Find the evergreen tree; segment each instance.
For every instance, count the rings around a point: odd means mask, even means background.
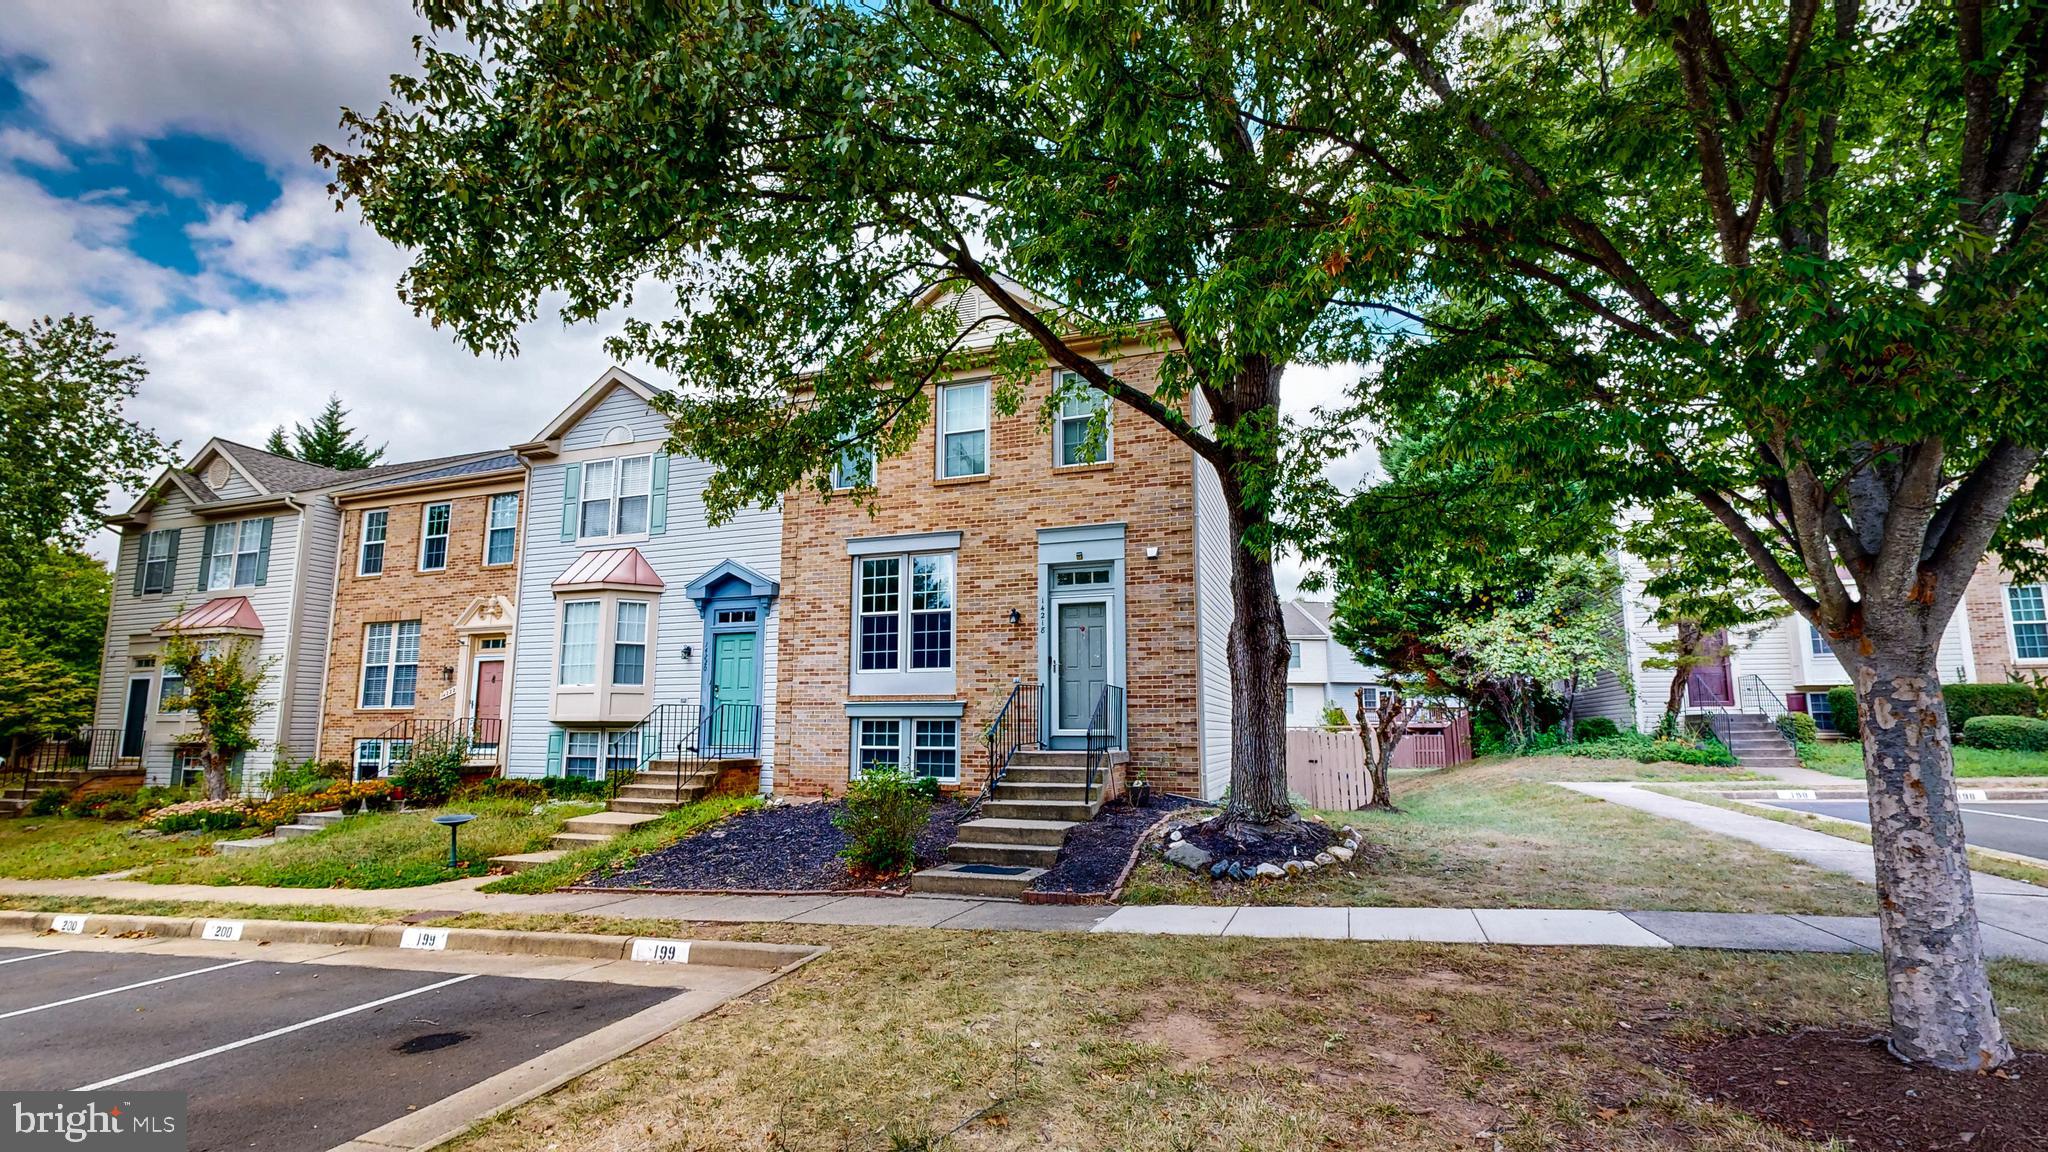
[[[343,407],[337,395],[330,395],[328,402],[310,426],[304,423],[295,424],[290,445],[282,426],[274,429],[266,443],[266,450],[278,455],[290,456],[308,463],[345,471],[357,470],[371,467],[383,458],[387,446],[369,447],[366,438],[355,437],[353,428],[347,423],[348,409]]]

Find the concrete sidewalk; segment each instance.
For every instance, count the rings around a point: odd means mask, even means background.
[[[1877,950],[1875,918],[1649,911],[1530,909],[1146,906],[1140,907],[1035,905],[954,899],[805,896],[667,896],[612,892],[495,895],[476,892],[484,878],[418,888],[371,891],[160,885],[118,880],[0,880],[0,895],[381,908],[409,912],[577,915],[609,919],[907,927],[953,930],[1034,930],[1183,936],[1426,942],[1516,946],[1698,948],[1851,953]],[[1986,928],[1986,942],[1993,955],[2048,963],[2048,933]]]
[[[1823,869],[1855,877],[1866,883],[1875,884],[1875,869],[1870,847],[1855,841],[1650,790],[1638,784],[1562,782],[1558,786],[1782,853]],[[1994,955],[2023,955],[2027,944],[2048,941],[2048,888],[1975,871],[1971,874],[1987,949]]]

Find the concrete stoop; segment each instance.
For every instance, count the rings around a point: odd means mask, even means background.
[[[301,813],[293,824],[277,826],[272,833],[274,840],[286,840],[316,834],[345,819],[345,814],[338,810]]]
[[[675,760],[654,760],[627,783],[620,786],[604,812],[566,820],[563,830],[552,839],[552,847],[562,852],[604,843],[639,825],[659,819],[663,814],[706,797],[719,779],[718,762],[687,771]],[[510,861],[537,854],[519,854],[502,859]]]
[[[525,853],[510,854],[492,857],[488,862],[491,867],[503,869],[508,872],[517,872],[545,865],[561,858],[567,854],[566,850],[556,849]]]
[[[1055,863],[1071,829],[1099,814],[1103,803],[1100,796],[1087,801],[1085,752],[1021,748],[1012,754],[1004,774],[980,809],[979,818],[959,824],[956,841],[947,850],[948,863],[918,872],[912,878],[913,894],[1016,900]],[[1120,761],[1128,757],[1121,751],[1112,754]]]

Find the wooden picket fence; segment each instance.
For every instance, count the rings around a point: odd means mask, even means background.
[[[1289,791],[1315,807],[1330,810],[1354,810],[1366,807],[1373,799],[1371,775],[1366,771],[1364,745],[1355,729],[1336,731],[1317,728],[1290,728],[1287,733],[1286,756]],[[1450,767],[1472,759],[1470,713],[1458,712],[1445,716],[1435,716],[1415,722],[1395,750],[1394,768]]]

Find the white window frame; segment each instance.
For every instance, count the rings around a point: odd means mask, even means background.
[[[913,674],[954,674],[957,665],[959,587],[957,553],[946,551],[861,556],[854,558],[854,629],[853,642],[855,670],[864,675]],[[917,665],[917,618],[944,614],[946,621],[947,640],[943,663]],[[893,662],[887,666],[866,667],[867,651],[864,641],[866,619],[895,617]],[[894,609],[886,611],[869,611],[866,584],[869,564],[895,563]],[[946,604],[941,608],[919,607],[918,570],[921,564],[935,564],[944,571]]]
[[[218,522],[213,535],[216,550],[205,559],[208,590],[256,586],[256,569],[263,551],[261,525],[267,517],[256,517],[235,521]],[[226,579],[215,579],[217,561],[226,561],[228,572]],[[248,581],[241,578],[242,559],[250,558],[251,571]],[[220,549],[223,542],[227,544],[226,550]]]
[[[602,772],[605,761],[606,743],[605,733],[599,729],[578,728],[566,730],[563,751],[563,776],[583,779],[603,779]],[[571,763],[577,760],[588,760],[590,764],[590,775],[582,775],[572,769]],[[587,738],[589,745],[588,756],[577,751],[579,737]]]
[[[364,627],[363,660],[358,679],[359,689],[358,708],[368,710],[409,710],[417,706],[419,690],[418,672],[421,643],[421,620],[369,622]],[[398,673],[401,668],[412,668],[411,697],[403,703],[396,702]],[[376,668],[384,669],[381,703],[369,703],[369,673]],[[386,629],[384,657],[380,661],[371,659],[380,629]],[[404,638],[409,635],[412,640],[412,661],[399,659]]]
[[[2048,663],[2048,654],[2038,655],[2025,655],[2021,653],[2019,629],[2023,626],[2042,626],[2044,633],[2044,643],[2048,643],[2048,619],[2020,621],[2014,597],[2015,592],[2032,591],[2041,601],[2044,617],[2048,617],[2048,584],[2017,584],[2004,586],[2005,616],[2008,627],[2009,644],[2014,661],[2021,663]]]
[[[557,688],[593,688],[598,685],[603,653],[606,647],[602,628],[604,612],[602,598],[563,599],[556,631],[555,683]],[[590,655],[588,679],[568,680],[569,631],[572,610],[587,605],[590,609]]]
[[[519,493],[497,493],[486,497],[486,510],[483,561],[484,568],[510,565],[516,562],[520,499]],[[492,560],[494,543],[501,532],[509,543],[503,560]],[[500,508],[509,508],[510,516],[506,523],[499,523]]]
[[[833,491],[849,491],[859,486],[859,481],[863,478],[853,466],[857,460],[863,465],[868,483],[873,485],[876,454],[872,443],[858,442],[845,446],[835,457],[831,469],[830,484]]]
[[[357,576],[362,577],[376,576],[383,574],[388,546],[389,508],[363,510],[360,521]],[[370,548],[375,545],[375,569],[370,568]],[[375,517],[375,540],[371,539],[373,517]]]
[[[160,667],[158,681],[158,703],[157,710],[159,714],[179,714],[187,710],[171,708],[167,702],[183,692],[184,678],[169,665],[165,664]],[[176,691],[172,690],[175,683]]]
[[[647,663],[647,643],[653,610],[652,602],[642,599],[620,599],[615,602],[609,649],[611,685],[639,688],[645,687],[649,670]],[[621,648],[638,648],[639,658],[638,678],[629,682],[619,678],[618,655]],[[637,639],[628,639],[625,633],[629,605],[639,610]]]
[[[615,773],[629,775],[638,770],[642,754],[639,735],[634,729],[605,730],[600,744],[601,762],[601,779],[610,779]],[[565,746],[565,771],[566,767],[566,750]]]
[[[957,480],[988,476],[991,468],[990,403],[991,381],[985,379],[943,385],[939,387],[936,437],[938,477],[943,480]],[[956,473],[949,471],[948,444],[954,436],[970,436],[977,434],[982,437],[981,468],[977,471]],[[978,390],[981,399],[978,424],[954,426],[951,420],[951,397],[956,393],[964,393]]]
[[[448,566],[452,533],[452,502],[441,501],[427,504],[422,507],[418,570],[424,572],[446,570]],[[441,553],[439,563],[430,565],[428,559],[430,544],[439,540]],[[434,512],[440,509],[444,515],[440,533],[433,532]]]
[[[912,780],[924,778],[918,764],[918,752],[945,752],[950,754],[950,772],[930,776],[941,784],[959,783],[962,763],[961,733],[963,721],[956,717],[856,717],[851,724],[851,759],[849,765],[850,779],[859,779],[864,770],[865,753],[877,753],[877,763],[892,763]],[[893,726],[893,738],[881,734]],[[885,750],[893,755],[888,758],[880,756]]]
[[[1813,656],[1833,656],[1833,651],[1816,625],[1808,621],[1808,634],[1809,654]]]
[[[1300,641],[1289,641],[1289,654],[1288,669],[1301,669],[1303,660],[1303,647]]]
[[[652,507],[653,452],[631,454],[584,462],[581,470],[576,521],[578,540],[642,539],[649,535]],[[625,531],[623,523],[625,501],[637,497],[644,499],[642,522],[636,530]],[[601,533],[587,531],[587,516],[591,505],[605,503],[605,531]],[[635,461],[644,463],[641,485],[637,491],[626,491],[624,485],[626,465]],[[600,499],[589,495],[598,469],[603,469],[608,491]]]
[[[1827,692],[1823,691],[1819,692],[1808,691],[1803,693],[1807,714],[1815,720],[1817,730],[1823,732],[1840,732],[1839,726],[1835,724]],[[1819,723],[1821,715],[1828,716],[1828,723],[1824,726]],[[1821,706],[1818,710],[1814,704],[1817,700]]]
[[[143,538],[139,562],[141,566],[142,595],[161,595],[169,590],[175,575],[173,570],[170,543],[177,529],[161,529],[146,533]],[[151,586],[151,566],[157,566],[158,578],[155,588]],[[163,544],[160,555],[157,546],[159,541]]]
[[[1054,413],[1053,430],[1054,464],[1056,468],[1077,468],[1113,463],[1113,401],[1107,395],[1089,386],[1073,373],[1063,373],[1059,403]],[[1103,416],[1103,432],[1099,459],[1066,459],[1067,427],[1070,423],[1090,424],[1098,410]],[[1080,413],[1069,413],[1069,405],[1077,400],[1093,406]],[[1085,445],[1087,441],[1085,431],[1081,443]]]
[[[351,778],[356,780],[388,778],[393,769],[409,762],[414,741],[407,739],[364,738],[356,740],[353,745],[350,766]],[[375,771],[372,777],[362,776],[362,769],[368,765],[374,765]],[[366,747],[375,748],[374,755],[366,758],[364,754]]]

